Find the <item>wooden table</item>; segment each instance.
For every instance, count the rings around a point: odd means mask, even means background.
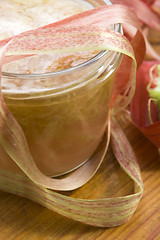
[[[0,192],[0,240],[52,240],[56,239],[67,240],[107,240],[160,240],[160,160],[159,153],[156,147],[152,144],[129,122],[123,119],[121,122],[126,133],[134,149],[142,172],[142,176],[144,183],[144,195],[136,211],[131,220],[122,226],[108,229],[104,228],[97,228],[85,225],[71,220],[57,214],[29,200],[3,192]],[[93,198],[120,196],[133,193],[133,183],[127,175],[122,171],[113,154],[110,147],[103,163],[98,172],[89,183],[78,190],[67,194],[74,197]],[[160,52],[160,37],[152,33],[150,37],[156,49]]]

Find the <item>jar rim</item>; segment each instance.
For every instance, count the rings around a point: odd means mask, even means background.
[[[101,51],[93,57],[86,61],[82,63],[72,67],[58,71],[45,73],[29,74],[14,73],[8,72],[3,72],[2,70],[2,76],[9,77],[28,78],[47,77],[51,77],[57,75],[55,76],[66,74],[64,73],[69,73],[76,70],[79,70],[84,67],[88,66],[94,62],[99,60],[102,57],[108,52],[108,50],[104,50],[102,51]]]

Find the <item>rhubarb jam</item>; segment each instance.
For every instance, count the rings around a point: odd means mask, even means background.
[[[23,59],[7,64],[3,65],[2,91],[5,102],[23,130],[32,156],[38,168],[45,174],[51,176],[61,175],[78,167],[90,158],[93,154],[101,141],[106,129],[115,73],[119,65],[120,57],[118,53],[104,51],[99,53],[92,51],[84,52],[50,55],[45,54]],[[92,1],[92,2],[81,0],[37,0],[33,1],[9,0],[3,0],[0,4],[0,16],[1,20],[0,39],[6,38],[27,30],[33,29],[69,16],[99,6],[101,1]],[[0,146],[0,167],[9,170],[17,172],[19,171],[11,159]],[[11,13],[9,16],[8,11]]]

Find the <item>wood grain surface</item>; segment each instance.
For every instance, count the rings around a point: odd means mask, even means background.
[[[160,160],[159,153],[156,147],[152,144],[129,122],[122,116],[120,121],[128,138],[132,145],[136,154],[141,170],[144,183],[144,195],[136,211],[131,220],[122,226],[108,229],[104,228],[98,228],[85,225],[71,220],[57,214],[29,200],[3,192],[0,192],[0,240],[50,240],[54,239],[69,240],[129,240],[160,240]],[[87,198],[97,198],[118,196],[122,196],[128,194],[133,193],[133,182],[122,170],[113,155],[111,148],[110,147],[103,163],[98,172],[89,183],[78,190],[64,194],[74,197]],[[150,39],[156,50],[160,52],[160,35],[157,35],[153,30],[150,34]]]

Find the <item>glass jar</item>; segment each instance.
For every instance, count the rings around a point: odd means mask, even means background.
[[[7,79],[16,82],[25,81],[28,83],[31,81],[35,83],[35,89],[31,88],[32,89],[22,90],[16,92],[11,89],[2,89],[4,99],[8,107],[24,131],[29,148],[35,162],[39,169],[45,174],[51,176],[57,176],[68,172],[78,167],[90,158],[95,151],[102,139],[106,128],[114,80],[114,76],[121,60],[121,56],[118,52],[102,51],[97,55],[85,62],[74,67],[52,73],[36,74],[16,74],[3,72],[3,80]],[[18,172],[19,170],[0,145],[0,150],[1,168]],[[104,1],[91,1],[96,6],[106,4]],[[117,31],[120,31],[120,25],[115,26]],[[111,4],[108,0],[107,4]],[[39,84],[42,82],[42,86]]]

